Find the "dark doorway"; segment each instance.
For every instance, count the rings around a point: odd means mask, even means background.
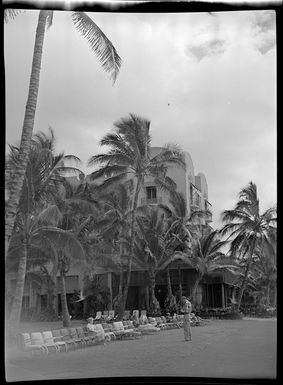
[[[134,310],[139,309],[139,286],[130,286],[128,292],[128,294],[126,304],[126,310]]]

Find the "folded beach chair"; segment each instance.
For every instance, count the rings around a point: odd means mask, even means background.
[[[48,349],[45,347],[46,346],[41,344],[35,345],[37,344],[32,344],[30,334],[28,333],[19,333],[17,337],[17,342],[18,348],[22,351],[26,352],[30,352],[32,356],[33,356],[35,352],[39,352],[41,354],[46,354],[48,353]]]
[[[133,330],[135,329],[125,329],[122,322],[123,321],[113,322],[113,331],[116,337],[120,339],[129,338],[137,338],[141,336],[141,333],[138,331]]]
[[[60,330],[61,336],[63,337],[63,341],[66,342],[66,343],[68,346],[76,348],[78,344],[77,342],[72,339],[69,333],[68,329],[64,328],[63,328],[61,329]]]
[[[44,341],[44,342],[46,345],[54,344],[56,345],[58,353],[63,347],[67,352],[67,346],[65,342],[60,339],[55,339],[57,338],[53,336],[51,331],[43,331],[42,333]]]
[[[47,351],[47,355],[52,348],[56,353],[58,350],[57,344],[56,346],[54,342],[45,343],[44,340],[43,336],[41,332],[33,332],[30,334],[31,338],[31,344],[34,345],[41,345],[45,347]]]

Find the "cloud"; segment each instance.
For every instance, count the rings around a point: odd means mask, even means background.
[[[275,26],[275,11],[267,11],[265,12],[255,13],[253,19],[252,26],[254,30],[255,47],[263,56],[268,52],[274,47],[276,43]]]
[[[197,44],[188,46],[186,50],[186,52],[189,56],[193,56],[195,58],[199,61],[201,61],[204,57],[211,56],[219,54],[224,53],[225,49],[225,41],[221,39],[214,38],[214,39],[209,40],[201,44]]]

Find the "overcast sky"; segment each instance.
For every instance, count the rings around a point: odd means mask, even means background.
[[[203,172],[207,178],[209,199],[213,207],[214,227],[220,226],[220,212],[234,206],[240,190],[251,180],[257,184],[262,210],[276,204],[276,43],[274,11],[245,11],[213,13],[150,14],[96,13],[88,14],[111,40],[123,61],[120,73],[114,87],[85,40],[78,33],[72,21],[70,12],[55,11],[52,28],[47,31],[44,47],[40,85],[34,132],[52,127],[56,133],[58,151],[79,156],[85,165],[89,157],[103,150],[99,145],[99,139],[112,128],[114,122],[132,112],[149,119],[151,123],[152,144],[157,147],[170,142],[181,144],[182,149],[190,153],[194,163],[195,173]],[[27,95],[38,11],[27,11],[5,25],[4,46],[6,90],[6,142],[17,144],[20,138]]]

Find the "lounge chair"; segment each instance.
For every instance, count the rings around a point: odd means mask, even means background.
[[[102,318],[102,312],[101,311],[97,311],[96,313],[96,317],[94,318],[94,322],[99,321],[100,322]]]
[[[96,344],[97,342],[97,333],[93,331],[89,330],[87,326],[84,326],[83,329],[84,332],[86,337],[89,339],[89,343],[92,344]]]
[[[91,340],[89,336],[87,336],[87,335],[84,331],[83,327],[76,327],[77,334],[79,338],[80,338],[84,341],[85,345],[86,345],[91,343]]]
[[[130,310],[125,310],[123,314],[123,320],[129,320],[130,316]]]
[[[103,313],[101,317],[102,319],[100,320],[108,321],[109,319],[109,311],[107,310],[105,311],[103,311]]]
[[[49,344],[55,344],[57,347],[57,351],[59,352],[63,347],[67,352],[67,345],[63,340],[62,342],[61,337],[59,338],[54,337],[51,331],[43,331],[42,333],[44,341],[44,342],[47,346]]]
[[[97,341],[100,342],[104,343],[106,341],[110,341],[111,339],[110,335],[107,333],[105,331],[102,325],[103,324],[95,324],[94,326],[94,330],[97,334]]]
[[[109,336],[111,340],[116,340],[116,337],[113,331],[113,325],[109,323],[103,323],[101,324],[104,330],[105,334]]]
[[[119,322],[113,322],[113,331],[116,337],[120,339],[129,338],[137,338],[141,336],[141,333],[138,331],[133,330],[135,329],[125,329],[122,321],[117,321]]]
[[[155,317],[156,323],[157,328],[158,326],[161,330],[165,330],[169,328],[168,327],[167,324],[162,321],[161,317]]]
[[[109,310],[109,321],[111,321],[115,319],[116,318],[115,315],[115,310]]]
[[[140,324],[137,328],[137,330],[141,332],[143,334],[153,334],[160,331],[160,328],[157,327],[150,323],[149,322],[147,317],[143,315],[143,316],[140,317]]]
[[[147,311],[145,310],[141,310],[141,312],[140,316],[146,316],[147,315]]]
[[[68,328],[69,334],[72,340],[74,340],[78,345],[80,344],[82,346],[86,344],[84,338],[78,336],[76,328]]]
[[[78,343],[72,339],[69,333],[68,329],[64,328],[63,328],[59,330],[61,331],[60,332],[64,342],[66,342],[67,345],[72,347],[76,348]]]
[[[39,352],[41,354],[48,354],[48,350],[45,346],[45,345],[40,344],[36,345],[37,344],[32,344],[32,341],[29,333],[19,333],[17,337],[17,344],[20,350],[26,352],[30,352],[32,356],[33,356],[35,352]]]
[[[138,319],[139,317],[139,310],[133,310],[133,317],[134,319]]]
[[[40,345],[44,346],[47,352],[47,354],[49,353],[49,349],[54,349],[55,352],[59,351],[58,350],[57,344],[56,346],[54,342],[45,343],[43,336],[41,332],[33,332],[30,334],[31,338],[31,344],[34,345]]]

